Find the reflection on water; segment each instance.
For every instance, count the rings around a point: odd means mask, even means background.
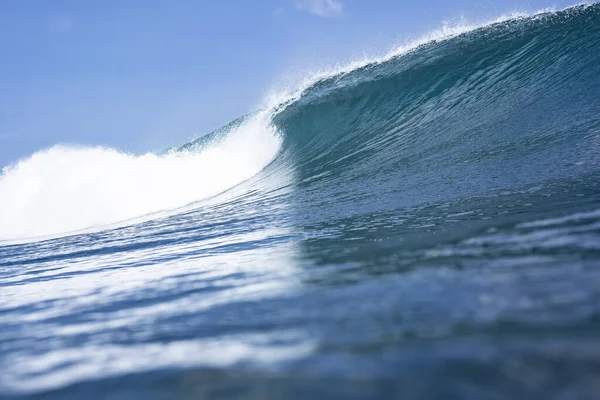
[[[250,315],[243,315],[243,310],[255,303],[269,303],[271,299],[292,296],[300,288],[294,260],[296,252],[289,227],[285,226],[286,203],[278,200],[287,194],[286,180],[270,176],[261,180],[261,190],[250,196],[225,199],[167,218],[116,230],[2,248],[2,305],[0,338],[4,348],[2,383],[4,390],[33,391],[56,388],[86,380],[172,368],[183,369],[195,366],[226,367],[246,362],[269,365],[305,355],[313,349],[313,341],[297,328],[282,326],[264,327]],[[242,315],[232,318],[227,309],[242,310]],[[245,191],[254,183],[248,181]]]

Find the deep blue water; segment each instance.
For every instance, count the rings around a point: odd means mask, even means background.
[[[107,149],[52,148],[3,170],[0,185],[0,333],[0,397],[64,399],[179,398],[489,398],[596,399],[600,390],[600,7],[597,3],[561,11],[508,20],[429,42],[387,58],[323,76],[297,92],[196,141],[155,156],[132,157]]]

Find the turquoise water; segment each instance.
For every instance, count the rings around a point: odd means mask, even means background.
[[[366,398],[595,398],[600,388],[600,4],[508,20],[429,41],[386,58],[313,79],[300,90],[201,139],[156,156],[132,157],[107,149],[51,148],[4,170],[1,179],[0,284],[0,396],[44,398]],[[51,186],[39,184],[41,171],[54,170],[58,158],[68,166],[52,175]],[[18,192],[18,202],[7,198]],[[37,190],[14,191],[24,186]]]

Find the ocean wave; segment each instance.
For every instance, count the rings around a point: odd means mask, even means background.
[[[600,4],[576,6],[562,11],[544,11],[533,15],[511,14],[486,24],[447,26],[378,58],[366,59],[318,73],[311,73],[291,90],[277,90],[269,95],[262,110],[240,119],[211,134],[162,154],[130,155],[112,149],[65,146],[55,146],[3,169],[0,184],[0,240],[53,235],[110,224],[190,204],[230,189],[260,173],[291,168],[300,189],[331,186],[328,195],[337,199],[351,198],[354,210],[375,196],[382,198],[377,207],[389,204],[412,206],[429,202],[482,195],[550,180],[572,177],[598,169],[598,155],[593,150],[600,127],[597,120],[599,78],[595,69],[600,63]]]

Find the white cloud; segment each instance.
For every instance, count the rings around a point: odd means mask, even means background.
[[[344,7],[340,0],[295,0],[294,3],[297,9],[309,12],[319,16],[328,18],[332,17],[336,17],[340,15],[343,11]]]

